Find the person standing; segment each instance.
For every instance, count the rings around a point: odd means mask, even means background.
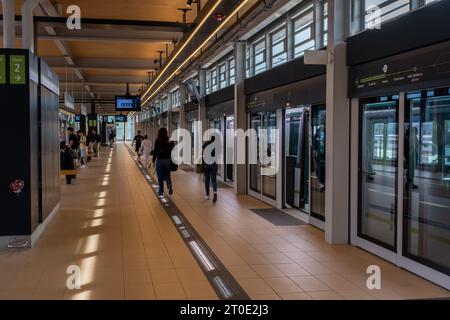
[[[84,132],[85,131],[80,130],[78,131],[79,137],[79,141],[80,157],[82,161],[82,168],[86,168],[87,166],[87,138]]]
[[[141,134],[141,131],[139,130],[134,138],[132,142],[132,147],[134,144],[135,148],[135,151],[138,156],[139,159],[140,157],[140,151],[142,144],[142,142],[144,138]]]
[[[210,140],[206,142],[203,146],[203,168],[205,188],[205,199],[208,200],[210,199],[210,184],[212,185],[213,193],[213,203],[217,202],[217,176],[218,168],[217,164],[215,160],[215,149],[212,150],[210,155],[213,159],[205,159],[205,150],[207,147],[215,142],[215,136],[212,136]]]
[[[145,135],[143,140],[140,152],[143,155],[144,159],[144,164],[146,169],[150,168],[151,162],[152,144],[147,135]]]
[[[111,129],[109,134],[109,138],[110,148],[113,148],[114,144],[115,137],[115,133],[114,133],[113,129]]]
[[[69,139],[68,145],[71,151],[72,155],[72,159],[77,165],[78,167],[79,159],[79,141],[78,137],[75,133],[73,128],[71,127],[67,128]]]
[[[60,169],[63,170],[75,170],[75,168],[71,149],[63,140],[60,144]],[[67,175],[66,173],[65,177],[66,179],[66,183],[70,185],[71,184],[74,177],[73,175]]]
[[[101,141],[99,141],[99,136],[96,132],[96,129],[92,129],[88,137],[88,143],[92,148],[93,153],[94,157],[97,157],[98,155],[98,146]]]
[[[158,134],[158,136],[154,144],[153,157],[153,166],[156,162],[156,171],[158,179],[159,187],[159,196],[162,196],[164,193],[164,181],[166,181],[169,191],[169,195],[173,195],[173,189],[171,177],[171,154],[174,147],[174,143],[169,140],[168,132],[166,128],[160,128]]]
[[[77,151],[79,147],[79,141],[77,136],[74,132],[74,129],[71,127],[70,127],[66,130],[68,131],[69,141],[68,146],[73,150]]]

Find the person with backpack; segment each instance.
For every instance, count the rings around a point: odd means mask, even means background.
[[[205,150],[207,147],[215,142],[215,136],[212,136],[210,140],[203,144],[203,153],[202,158],[205,189],[205,199],[208,200],[210,199],[210,184],[212,185],[213,193],[213,202],[216,203],[217,201],[217,178],[218,168],[217,164],[215,160],[215,149],[212,150],[210,156],[214,159],[205,159]]]
[[[153,157],[153,164],[155,167],[158,179],[159,187],[159,196],[162,196],[164,193],[164,181],[166,181],[169,191],[169,195],[173,195],[173,187],[171,177],[172,165],[171,154],[174,147],[174,143],[169,140],[168,132],[166,128],[159,129],[157,138],[154,144]]]

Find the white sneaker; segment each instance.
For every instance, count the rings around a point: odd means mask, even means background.
[[[209,200],[210,199],[209,196],[205,196],[205,200]]]

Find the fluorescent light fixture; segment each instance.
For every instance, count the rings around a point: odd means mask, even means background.
[[[182,223],[181,218],[180,220],[179,216],[175,215],[176,216],[172,216],[172,218],[176,225],[181,225]]]
[[[222,295],[226,298],[230,298],[232,295],[228,288],[223,281],[221,277],[217,276],[216,275],[213,279],[213,281],[216,285],[217,288],[221,291]]]
[[[193,240],[188,242],[189,245],[193,250],[196,255],[200,260],[200,261],[207,271],[211,271],[215,270],[214,266],[208,258],[195,240]]]
[[[144,105],[159,92],[159,90],[165,86],[172,78],[172,77],[178,73],[184,65],[188,62],[207,44],[223,27],[225,25],[232,19],[235,15],[249,0],[245,0],[241,2],[241,4],[237,7],[236,7],[234,11],[225,18],[222,22],[206,39],[184,62],[158,87],[147,99],[143,100],[142,106],[143,105]],[[150,88],[153,86],[149,87]]]

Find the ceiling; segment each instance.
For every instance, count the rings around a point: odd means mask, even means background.
[[[42,0],[34,12],[37,23],[36,35],[37,39],[36,51],[60,77],[60,86],[61,92],[67,91],[72,92],[77,103],[75,112],[79,112],[81,102],[85,102],[89,107],[91,99],[95,99],[97,113],[114,114],[114,97],[125,93],[129,83],[131,94],[137,94],[149,83],[150,75],[160,68],[160,51],[164,62],[174,50],[176,45],[190,29],[196,17],[196,4],[192,5],[192,10],[187,13],[185,24],[182,20],[182,14],[179,8],[187,8],[185,0],[60,0],[54,1]],[[81,30],[68,30],[66,23],[67,15],[66,10],[68,5],[78,5],[81,10],[82,23]],[[17,47],[20,47],[21,25],[16,23]],[[16,0],[16,15],[20,15],[20,10],[23,0]],[[252,0],[240,11],[245,12],[257,0]],[[212,4],[202,0],[202,7]],[[213,3],[217,0],[208,0]]]

